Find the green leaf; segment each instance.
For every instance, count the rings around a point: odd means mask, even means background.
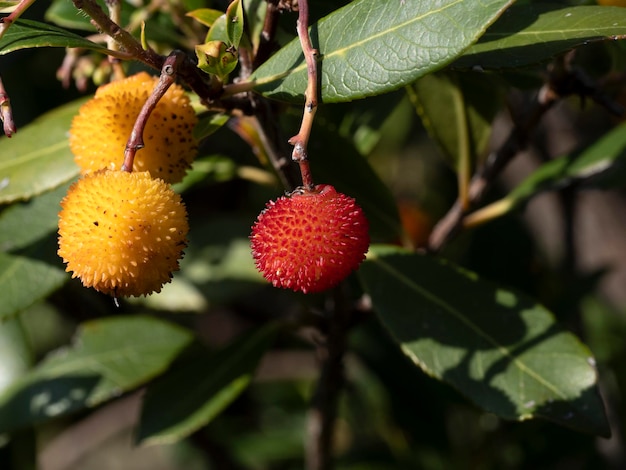
[[[205,39],[206,43],[213,41],[220,41],[226,43],[229,41],[228,36],[228,31],[226,21],[226,14],[222,13],[213,23],[210,28]]]
[[[87,407],[91,407],[117,396],[142,384],[164,371],[170,363],[191,340],[191,334],[178,326],[149,317],[136,315],[131,317],[113,317],[91,321],[82,325],[72,346],[62,350],[44,360],[40,365],[22,377],[19,381],[0,397],[0,432],[5,432],[67,414]]]
[[[188,12],[186,15],[193,18],[200,23],[208,27],[212,27],[216,20],[222,16],[225,13],[219,10],[206,8],[203,8]]]
[[[0,322],[0,361],[2,365],[0,369],[0,394],[6,390],[26,373],[34,361],[34,356],[29,339],[19,317],[14,317]]]
[[[66,193],[70,183],[67,183],[51,191],[47,192],[28,201],[14,203],[0,212],[0,251],[6,252],[24,248],[42,238],[51,232],[56,230],[58,222],[58,213],[61,209],[60,202]]]
[[[73,156],[69,148],[68,133],[72,119],[85,100],[78,100],[58,108],[40,117],[22,129],[10,139],[0,139],[0,203],[7,203],[22,199],[27,199],[59,186],[79,174],[79,168],[74,162]]]
[[[487,147],[491,133],[491,124],[496,114],[501,108],[501,94],[495,81],[484,74],[447,72],[430,74],[420,79],[408,88],[412,102],[430,136],[438,143],[448,164],[457,171],[462,166],[463,156],[470,160],[469,168],[473,167],[475,163],[484,153]]]
[[[473,273],[460,269],[446,262],[393,247],[374,246],[359,272],[364,288],[371,298],[373,307],[393,338],[408,357],[427,373],[452,385],[482,408],[506,419],[522,420],[541,417],[570,428],[604,436],[611,435],[597,387],[597,373],[591,353],[575,336],[559,327],[550,312],[521,293],[486,282]]]
[[[244,23],[243,4],[241,0],[233,0],[228,7],[226,14],[226,27],[229,44],[238,49],[244,30]]]
[[[18,50],[28,48],[46,47],[81,48],[104,52],[108,49],[102,45],[95,43],[75,34],[60,28],[47,24],[30,20],[20,19],[11,25],[11,26],[0,40],[0,56]]]
[[[207,424],[240,395],[248,386],[260,359],[272,343],[278,330],[278,324],[271,324],[237,339],[223,350],[213,354],[199,347],[188,355],[181,358],[180,364],[174,364],[170,372],[162,377],[149,387],[145,396],[138,433],[138,441],[147,444],[160,444],[177,442]]]
[[[595,41],[613,39],[626,35],[626,9],[618,7],[592,6],[567,6],[552,4],[525,4],[511,7],[488,30],[454,65],[460,67],[480,67],[485,69],[500,68],[512,68],[524,66],[544,61],[576,47]]]
[[[49,237],[34,243],[14,254],[0,253],[0,292],[2,292],[2,302],[0,302],[0,320],[18,313],[55,291],[69,278],[62,268],[61,260],[56,258],[56,237]],[[55,261],[48,261],[52,257]]]
[[[487,0],[479,2],[464,2],[456,0],[440,0],[436,2],[427,2],[420,0],[391,1],[385,0],[356,0],[313,25],[310,32],[313,44],[320,52],[321,97],[324,102],[347,101],[387,92],[408,84],[420,77],[447,65],[480,37],[486,29],[513,1],[503,0]],[[307,74],[299,40],[295,39],[254,72],[251,78],[256,82],[256,89],[268,97],[300,102],[307,83]]]
[[[81,30],[93,32],[95,27],[91,24],[90,19],[87,15],[81,13],[75,6],[73,2],[64,0],[53,0],[50,6],[45,13],[46,20],[64,28]],[[137,9],[129,2],[125,1],[120,1],[121,11],[121,17],[120,24],[125,25],[130,22],[132,13]],[[105,1],[99,0],[95,1],[106,11],[107,7]]]
[[[226,43],[218,40],[214,40],[201,45],[196,45],[195,50],[198,60],[198,67],[205,72],[209,74],[217,75],[222,81],[226,81],[228,74],[232,72],[236,66],[238,62],[237,56]]]

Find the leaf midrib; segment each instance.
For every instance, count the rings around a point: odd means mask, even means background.
[[[0,171],[5,170],[14,166],[20,165],[40,157],[46,156],[55,152],[69,145],[66,139],[60,141],[55,144],[50,145],[37,151],[31,152],[23,155],[17,158],[12,158],[3,162],[0,160]]]
[[[515,356],[511,352],[507,347],[501,345],[492,337],[486,333],[464,315],[449,304],[438,297],[425,290],[408,278],[378,257],[375,257],[371,259],[390,274],[409,287],[417,292],[428,300],[439,306],[478,335],[485,340],[506,357],[522,371],[562,399],[567,400],[567,396],[558,388],[552,383],[546,380],[540,375],[536,373]]]
[[[340,56],[344,55],[350,50],[368,43],[408,26],[417,21],[421,21],[434,14],[439,13],[462,2],[464,0],[458,0],[454,2],[437,9],[430,10],[422,15],[414,17],[407,21],[398,24],[393,27],[367,37],[359,41],[351,43],[348,46],[336,49],[327,54],[320,50],[322,60],[327,60],[335,56]],[[306,63],[302,63],[296,67],[280,74],[275,74],[258,80],[254,80],[254,84],[261,85],[269,83],[286,76],[300,71],[306,69]],[[324,20],[319,23],[323,24]]]

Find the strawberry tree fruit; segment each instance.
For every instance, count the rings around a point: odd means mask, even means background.
[[[253,256],[258,270],[276,287],[286,288],[307,293],[321,292],[337,285],[356,269],[364,259],[369,246],[368,222],[362,210],[351,197],[336,191],[332,185],[317,185],[313,190],[301,189],[268,203],[254,224],[250,238]]]
[[[82,280],[83,285],[113,296],[138,296],[160,291],[163,285],[171,280],[173,272],[177,270],[185,248],[188,225],[186,209],[179,195],[163,180],[152,178],[148,172],[132,172],[102,170],[85,176],[72,185],[61,203],[62,209],[59,215],[59,255],[67,265],[66,270]]]

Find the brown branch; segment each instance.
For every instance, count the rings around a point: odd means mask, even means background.
[[[335,303],[333,311],[329,313],[326,336],[317,346],[317,354],[321,364],[321,371],[307,416],[306,466],[307,470],[329,470],[333,468],[333,441],[337,410],[338,397],[345,384],[345,377],[344,358],[347,348],[348,335],[352,324],[352,312],[345,303],[345,297],[340,286],[334,290],[334,297]]]
[[[318,95],[317,84],[318,77],[317,72],[317,59],[318,51],[312,47],[308,29],[309,13],[308,0],[301,0],[298,2],[299,12],[297,24],[297,31],[307,66],[307,74],[308,78],[307,87],[305,93],[305,100],[304,111],[301,126],[298,134],[290,139],[289,143],[293,145],[292,159],[299,163],[304,188],[311,189],[314,187],[313,181],[308,161],[307,147],[317,106]]]
[[[10,99],[5,89],[1,77],[0,80],[0,118],[3,123],[3,129],[6,136],[10,138],[17,130],[13,118],[12,108],[10,103]]]
[[[438,251],[462,229],[464,218],[469,209],[476,207],[499,174],[518,153],[526,147],[531,133],[536,127],[544,115],[557,102],[564,97],[574,95],[589,97],[613,113],[623,114],[623,109],[617,104],[608,99],[590,79],[580,70],[572,66],[573,54],[567,54],[555,62],[550,69],[548,78],[538,93],[527,116],[513,127],[503,145],[490,154],[482,168],[475,174],[470,183],[468,191],[469,206],[465,210],[459,201],[455,202],[448,212],[435,226],[429,238],[428,249],[433,252]]]
[[[165,61],[161,73],[160,78],[152,93],[142,108],[136,120],[126,146],[125,151],[125,157],[122,167],[122,171],[132,172],[135,154],[139,150],[144,147],[143,134],[147,121],[155,107],[176,79],[177,69],[184,60],[184,53],[180,51],[173,51]]]
[[[128,32],[112,21],[97,3],[93,0],[72,0],[76,8],[85,12],[91,19],[97,28],[114,39],[131,57],[157,70],[162,70],[165,58],[151,49],[144,49],[141,44]],[[219,96],[221,92],[221,86],[214,80],[210,83],[206,83],[205,78],[196,65],[185,54],[178,66],[177,74],[184,82],[188,84],[205,105]]]
[[[280,12],[277,0],[267,0],[266,12],[262,31],[260,37],[259,45],[254,58],[253,65],[253,69],[257,68],[269,58],[276,46],[275,40]]]

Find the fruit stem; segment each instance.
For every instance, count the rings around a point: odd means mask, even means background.
[[[314,185],[308,161],[307,147],[317,106],[318,93],[317,89],[318,73],[317,65],[318,51],[312,47],[308,29],[309,13],[308,0],[300,0],[298,3],[299,14],[297,22],[297,32],[305,58],[307,66],[307,74],[308,78],[307,87],[305,91],[305,103],[303,116],[300,129],[297,135],[288,140],[294,147],[292,154],[292,160],[299,163],[302,179],[302,183],[305,188],[312,189]]]
[[[14,122],[13,117],[12,108],[10,104],[10,98],[5,90],[1,77],[0,79],[0,118],[3,123],[3,129],[6,136],[10,138],[17,130]]]
[[[128,32],[111,19],[94,0],[72,0],[75,7],[87,14],[98,29],[115,40],[125,52],[107,50],[107,54],[124,59],[135,59],[157,70],[162,70],[166,58],[149,48],[144,49],[141,43]],[[185,56],[178,68],[178,75],[200,98],[205,106],[212,99],[219,97],[222,91],[221,85],[212,78],[210,83],[205,82],[206,77],[189,57]]]
[[[144,147],[143,133],[147,122],[152,112],[160,100],[175,81],[178,69],[185,57],[184,52],[175,50],[167,58],[164,62],[159,80],[150,96],[144,104],[136,120],[129,138],[126,145],[124,156],[124,161],[121,167],[122,171],[132,172],[135,154],[140,149]]]

